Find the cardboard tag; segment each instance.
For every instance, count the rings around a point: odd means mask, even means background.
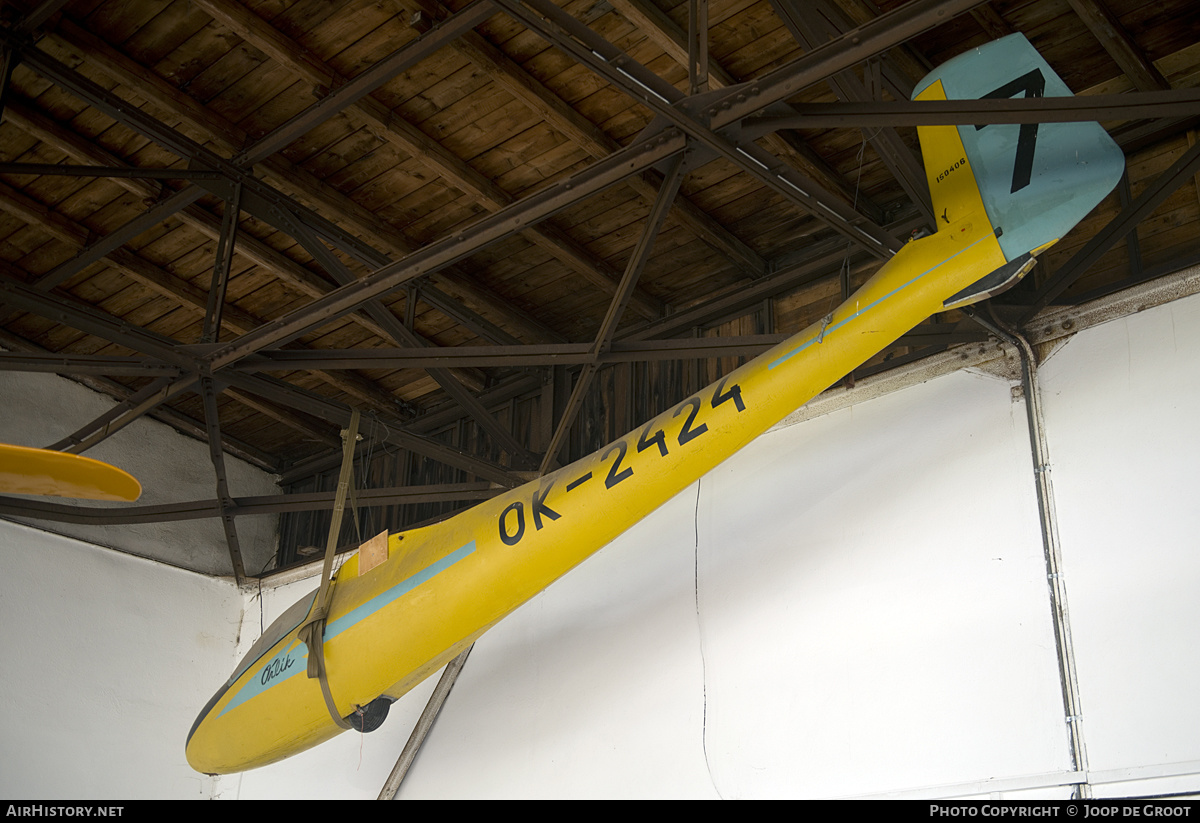
[[[388,534],[386,530],[360,545],[358,552],[358,571],[361,576],[386,561],[388,557]]]

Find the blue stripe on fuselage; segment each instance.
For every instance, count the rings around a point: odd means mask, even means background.
[[[841,321],[824,329],[816,335],[773,361],[768,366],[768,370],[773,369],[787,361],[818,341],[818,338],[822,340],[851,321],[859,317],[911,285],[972,248],[979,243],[995,235],[988,234],[918,275],[866,306],[859,309]]]
[[[328,641],[362,621],[468,556],[476,550],[476,542],[472,540],[447,556],[433,563],[325,626],[324,641]],[[271,687],[307,669],[307,650],[303,644],[295,640],[289,647],[281,651],[255,672],[222,710],[220,715],[263,693]]]

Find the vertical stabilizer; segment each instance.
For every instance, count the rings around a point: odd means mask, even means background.
[[[1001,124],[919,127],[919,132],[932,199],[940,228],[955,219],[955,211],[973,210],[981,202],[1006,258],[1017,269],[1076,225],[1116,186],[1124,167],[1124,155],[1098,122],[1075,123]],[[1069,89],[1022,34],[1014,34],[958,56],[925,77],[914,90],[915,100],[1072,96]]]

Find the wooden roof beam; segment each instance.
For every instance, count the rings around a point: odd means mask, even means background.
[[[992,39],[999,39],[1015,32],[1007,21],[988,3],[984,3],[971,11],[972,16],[988,36]]]
[[[672,18],[648,0],[611,0],[612,6],[681,66],[688,65],[687,35]],[[780,134],[767,137],[767,143],[775,154],[793,158],[799,171],[838,195],[849,205],[855,201],[856,187],[828,164],[802,140],[792,134]],[[708,63],[708,76],[710,88],[718,89],[736,85],[741,82],[730,74],[716,59],[710,56]],[[859,208],[871,219],[879,223],[884,218],[882,209],[860,192],[857,197]],[[791,109],[785,102],[778,105],[780,115]]]
[[[1140,91],[1169,90],[1170,85],[1107,7],[1102,0],[1068,0],[1069,4],[1102,46]]]
[[[462,55],[488,74],[511,94],[539,114],[551,125],[594,157],[602,159],[622,147],[601,129],[574,109],[479,33],[471,31],[457,41],[455,47]],[[751,274],[765,273],[765,263],[761,256],[684,197],[678,197],[671,209],[672,218],[707,244]],[[652,177],[629,178],[627,184],[650,204],[656,200],[659,182]],[[444,19],[451,12],[438,0],[412,0],[420,11],[434,20]]]
[[[90,63],[177,116],[186,124],[204,134],[231,153],[240,152],[251,140],[242,129],[173,86],[152,71],[141,66],[69,19],[62,18],[53,34],[73,50],[87,57]],[[359,232],[380,242],[393,253],[408,254],[415,247],[394,228],[347,197],[277,154],[263,162],[260,167],[272,178],[316,203]],[[507,323],[510,319],[506,312],[504,300],[481,289],[491,299],[484,309],[498,313]],[[524,333],[534,331],[527,317],[513,317],[510,324]],[[556,338],[543,329],[536,339],[546,343]],[[462,279],[464,275],[452,270],[447,272],[449,279]]]
[[[492,212],[513,203],[513,197],[434,140],[372,98],[365,97],[349,107],[348,114],[369,127],[372,133],[433,170],[457,188],[475,197]],[[347,80],[296,44],[289,50],[286,46],[291,40],[250,10],[229,0],[197,0],[197,5],[240,37],[319,87],[345,84]],[[550,234],[535,226],[522,234],[546,250],[610,295],[616,290],[616,279],[611,272],[594,265],[592,256],[562,232]],[[650,318],[661,316],[663,308],[662,302],[640,289],[634,304],[637,311]],[[406,254],[413,249],[406,241],[401,251]]]
[[[228,386],[224,392],[231,398],[301,435],[306,439],[320,443],[330,449],[340,449],[342,445],[340,438],[334,432],[319,429],[307,419],[281,406],[261,399],[249,392]]]
[[[865,137],[872,144],[882,161],[930,224],[935,223],[923,167],[893,127],[878,127]],[[817,6],[795,0],[771,0],[772,7],[796,40],[808,52],[820,44],[843,34],[845,28],[836,12],[823,4]],[[873,100],[874,96],[853,71],[845,70],[830,77],[828,81],[837,96],[843,101],[862,102]],[[902,101],[910,96],[900,89],[893,89],[892,94]],[[826,14],[819,13],[823,6]]]

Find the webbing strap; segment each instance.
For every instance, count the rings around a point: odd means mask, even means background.
[[[337,725],[344,729],[350,730],[354,728],[350,723],[339,715],[328,684],[323,653],[324,616],[303,626],[300,632],[300,638],[307,646],[309,650],[308,663],[308,677],[318,679],[326,705],[331,717]]]
[[[319,680],[325,702],[331,717],[338,726],[345,729],[354,729],[338,712],[329,687],[323,652],[325,623],[330,596],[330,587],[333,562],[348,490],[352,480],[352,470],[354,450],[357,439],[359,413],[355,408],[351,414],[349,428],[343,432],[343,453],[331,524],[326,549],[320,586],[312,611],[298,633],[299,638],[308,647],[307,678]]]

